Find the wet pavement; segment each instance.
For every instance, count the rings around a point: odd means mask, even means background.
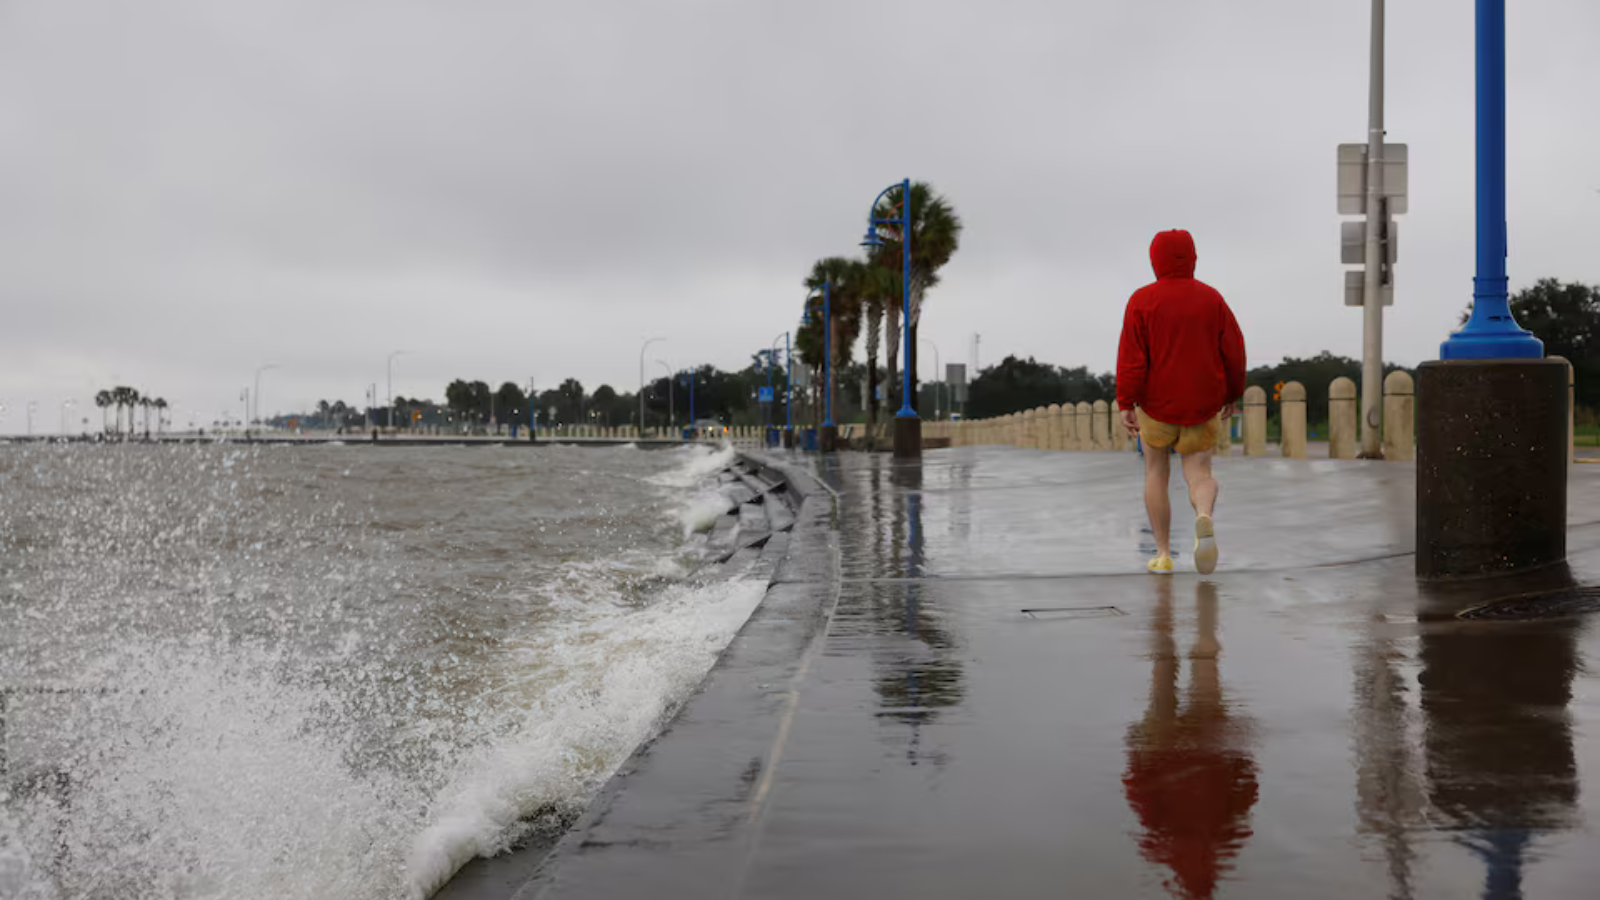
[[[1220,571],[1162,577],[1142,573],[1152,546],[1140,499],[1141,463],[1135,455],[1048,453],[994,447],[931,451],[919,465],[855,453],[807,463],[838,496],[809,499],[768,598],[683,715],[608,788],[532,879],[500,895],[527,898],[1414,897],[1559,898],[1600,896],[1600,854],[1593,852],[1600,770],[1600,684],[1588,665],[1600,642],[1588,618],[1464,621],[1455,614],[1503,597],[1600,581],[1600,467],[1572,467],[1570,567],[1448,590],[1421,591],[1412,576],[1412,467],[1406,464],[1232,458],[1218,462]],[[1193,528],[1178,512],[1173,546],[1187,549]],[[1174,511],[1189,509],[1175,474]],[[1521,602],[1515,615],[1540,614],[1540,602]]]

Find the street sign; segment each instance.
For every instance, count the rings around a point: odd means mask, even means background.
[[[1342,215],[1364,215],[1366,211],[1367,144],[1339,144],[1338,148],[1337,169],[1338,212]],[[1402,214],[1407,212],[1408,160],[1408,144],[1383,144],[1383,195],[1388,198],[1387,206],[1389,214]]]
[[[1356,270],[1346,270],[1344,274],[1344,290],[1345,306],[1350,307],[1364,307],[1364,270]],[[1380,287],[1380,293],[1384,306],[1392,306],[1394,302],[1393,279],[1393,268],[1385,270],[1389,281]]]
[[[1341,262],[1346,265],[1364,265],[1365,259],[1366,222],[1362,220],[1341,222]],[[1398,223],[1390,219],[1387,225],[1387,251],[1385,255],[1387,264],[1391,266],[1397,262]]]
[[[946,375],[945,380],[952,388],[952,399],[954,403],[965,403],[967,399],[967,368],[965,364],[952,363],[946,365]]]
[[[775,392],[773,387],[769,386],[761,386],[759,389],[759,402],[765,404],[770,404],[774,402],[775,398]]]

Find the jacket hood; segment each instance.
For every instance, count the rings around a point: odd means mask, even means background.
[[[1190,278],[1194,276],[1196,260],[1196,249],[1191,235],[1185,230],[1171,230],[1158,233],[1153,239],[1150,249],[1150,254],[1153,270],[1158,278]]]

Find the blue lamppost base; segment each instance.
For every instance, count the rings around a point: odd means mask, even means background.
[[[838,429],[837,425],[825,425],[821,427],[819,439],[820,445],[820,451],[824,453],[833,453],[837,451],[838,447]]]
[[[922,422],[917,416],[897,416],[894,420],[894,445],[893,454],[896,459],[919,459],[922,454]]]
[[[1560,359],[1457,360],[1424,363],[1417,372],[1416,539],[1416,574],[1423,580],[1463,579],[1505,574],[1561,563],[1567,554],[1568,365]]]

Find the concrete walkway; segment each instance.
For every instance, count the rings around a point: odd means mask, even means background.
[[[1180,575],[1162,578],[1141,571],[1153,545],[1144,523],[1137,456],[963,448],[929,453],[920,465],[860,454],[807,462],[838,496],[798,525],[770,596],[699,694],[661,740],[637,757],[515,896],[525,898],[870,898],[1081,897],[1574,898],[1600,893],[1600,854],[1593,852],[1600,791],[1581,789],[1600,776],[1600,684],[1584,662],[1600,652],[1600,638],[1582,617],[1511,621],[1459,620],[1457,613],[1509,595],[1600,580],[1600,467],[1573,467],[1571,569],[1451,591],[1420,592],[1412,576],[1412,469],[1408,464],[1256,459],[1219,460],[1221,569],[1209,579],[1186,573],[1192,530],[1180,485],[1174,490]],[[1522,603],[1506,614],[1549,612],[1550,603]]]

